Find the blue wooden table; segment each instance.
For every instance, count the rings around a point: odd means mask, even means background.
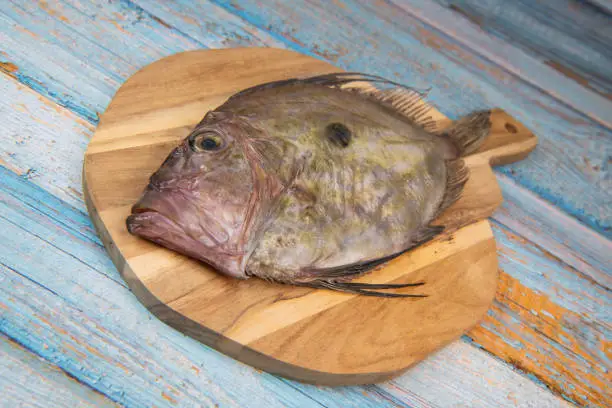
[[[612,406],[611,382],[612,265],[612,5],[605,0],[506,1],[498,0],[321,0],[317,1],[137,0],[111,1],[79,0],[44,1],[0,0],[0,406],[147,406],[327,407],[560,406]],[[324,59],[346,69],[378,74],[421,88],[431,87],[430,99],[452,119],[478,108],[501,107],[529,127],[541,139],[538,148],[526,161],[496,169],[506,201],[492,219],[499,250],[500,280],[496,301],[483,322],[464,337],[394,380],[372,386],[333,388],[306,385],[263,373],[241,364],[178,333],[154,319],[127,289],[91,226],[82,198],[81,169],[83,154],[101,114],[120,85],[138,69],[162,57],[190,49],[262,46],[288,48]]]

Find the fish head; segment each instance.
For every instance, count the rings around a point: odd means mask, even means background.
[[[245,145],[247,138],[245,128],[225,115],[209,112],[204,119],[169,155],[158,170],[152,175],[144,192],[132,209],[132,213],[127,220],[127,227],[129,232],[186,255],[208,263],[224,274],[238,278],[246,278],[245,267],[247,259],[250,233],[254,224],[257,209],[261,207],[255,187],[253,170]]]

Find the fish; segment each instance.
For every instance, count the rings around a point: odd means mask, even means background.
[[[258,278],[279,283],[379,297],[424,297],[424,294],[400,293],[388,290],[421,285],[425,282],[398,284],[357,283],[352,281],[405,252],[425,243],[443,232],[445,227],[431,223],[459,198],[470,175],[462,157],[475,152],[490,132],[490,110],[475,111],[442,128],[431,116],[432,105],[425,102],[425,93],[379,76],[354,72],[341,72],[265,83],[239,91],[205,116],[168,156],[154,174],[126,220],[127,228],[130,233],[210,265],[220,273],[238,279]]]

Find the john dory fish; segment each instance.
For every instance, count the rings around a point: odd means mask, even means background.
[[[420,284],[360,284],[350,280],[439,234],[443,228],[429,225],[433,219],[458,199],[469,174],[460,157],[475,151],[490,131],[489,111],[475,112],[457,121],[443,131],[437,131],[418,92],[377,76],[355,73],[336,73],[308,78],[278,81],[249,88],[234,95],[204,118],[152,176],[149,183],[126,222],[131,233],[212,265],[221,273],[243,279],[254,276],[273,281],[382,297],[416,297],[422,295],[387,292],[383,290]]]

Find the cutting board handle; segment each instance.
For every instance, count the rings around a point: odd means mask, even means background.
[[[483,144],[472,156],[478,156],[479,160],[487,161],[490,165],[495,166],[509,164],[526,158],[529,153],[534,150],[537,144],[537,138],[528,128],[501,109],[496,109],[491,111],[491,133],[485,140]]]
[[[124,222],[152,173],[208,110],[214,109],[239,90],[268,81],[337,72],[338,68],[317,59],[286,50],[266,48],[191,51],[165,58],[142,69],[123,85],[104,114],[85,155],[84,166],[84,194],[93,222],[118,269],[135,295],[157,317],[172,327],[241,361],[272,373],[304,381],[328,385],[361,384],[381,381],[394,377],[432,352],[458,338],[485,314],[495,295],[498,266],[493,232],[485,220],[503,200],[492,166],[521,160],[534,148],[537,140],[528,129],[500,110],[492,111],[492,133],[477,152],[464,158],[470,174],[461,198],[442,215],[441,223],[446,226],[445,234],[400,256],[359,280],[366,283],[404,283],[426,281],[427,299],[374,299],[370,297],[270,283],[257,279],[240,280],[224,277],[209,267],[129,234]],[[449,124],[449,120],[433,109],[432,115]]]
[[[502,110],[496,109],[491,112],[491,133],[485,140],[482,146],[474,153],[464,158],[466,164],[470,170],[470,176],[460,199],[440,215],[433,223],[446,226],[446,232],[452,232],[468,224],[491,216],[495,210],[503,201],[501,191],[491,166],[504,165],[524,159],[537,146],[537,138],[529,129]]]

